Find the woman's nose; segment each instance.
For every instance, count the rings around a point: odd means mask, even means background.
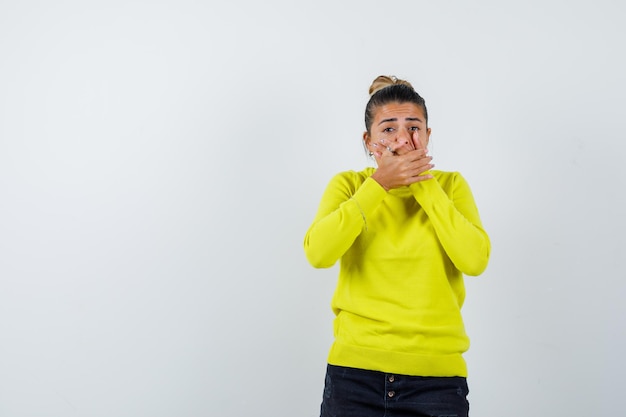
[[[408,144],[411,140],[411,135],[407,132],[400,130],[396,136],[395,140],[398,144],[402,144],[403,145]]]

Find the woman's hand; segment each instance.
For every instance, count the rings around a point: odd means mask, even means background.
[[[372,177],[375,180],[386,190],[397,188],[433,178],[431,174],[425,173],[434,167],[432,163],[432,157],[428,155],[427,150],[419,140],[415,131],[412,138],[412,143],[405,142],[399,143],[388,143],[383,140],[372,145],[376,149],[374,152],[378,167]]]

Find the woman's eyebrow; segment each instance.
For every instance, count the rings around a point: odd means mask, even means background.
[[[380,121],[378,125],[380,125],[387,122],[395,122],[399,119],[395,118],[388,118]],[[417,117],[407,117],[403,120],[408,121],[415,121],[422,122],[422,119],[421,119]]]

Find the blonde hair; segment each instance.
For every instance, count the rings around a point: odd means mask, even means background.
[[[369,88],[369,95],[371,96],[380,90],[386,87],[393,85],[405,85],[413,89],[413,87],[408,81],[400,79],[393,75],[389,76],[384,75],[380,75],[373,81]]]

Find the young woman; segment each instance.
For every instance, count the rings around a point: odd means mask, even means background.
[[[332,301],[335,340],[330,350],[321,412],[322,417],[468,416],[467,368],[462,355],[470,346],[461,315],[465,295],[463,275],[479,275],[486,269],[490,252],[490,240],[482,227],[477,208],[468,184],[458,172],[436,171],[427,150],[430,132],[425,102],[409,83],[395,77],[379,76],[373,81],[365,113],[364,145],[376,161],[377,168],[339,173],[328,184],[313,222],[305,236],[304,249],[309,262],[316,268],[332,267],[339,259],[340,269],[337,286]]]

